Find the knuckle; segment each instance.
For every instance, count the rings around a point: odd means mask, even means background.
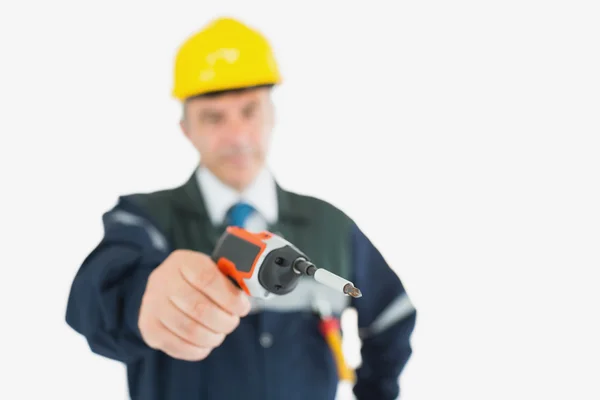
[[[205,348],[212,349],[221,345],[225,338],[225,334],[219,333],[215,333],[203,327],[202,327],[196,337],[195,344],[201,348]]]
[[[169,348],[164,348],[166,349],[162,349],[162,351],[171,357],[177,359],[185,360],[188,359],[185,355],[185,353],[183,353],[175,349]]]
[[[222,333],[221,334],[217,334],[215,339],[215,343],[214,347],[217,347],[221,345],[224,341],[226,337],[226,335]]]
[[[169,265],[175,267],[173,266],[179,265],[186,260],[189,256],[190,251],[185,249],[176,249],[171,253],[166,261],[166,264],[171,264]]]
[[[233,295],[232,296],[228,296],[228,298],[226,302],[226,309],[231,310],[237,314],[241,314],[243,310],[243,308],[240,304],[239,298],[237,296]]]
[[[216,347],[216,345],[215,334],[211,332],[206,329],[202,329],[202,331],[199,335],[198,340],[198,346],[202,347],[203,348],[212,348]]]
[[[148,321],[143,305],[143,303],[139,313],[138,322],[138,326],[139,330],[143,333],[147,330],[148,326]]]
[[[162,271],[161,270],[160,268],[156,268],[149,274],[146,286],[146,289],[145,294],[152,291],[154,289],[155,283],[156,282],[161,280],[159,275],[160,275]]]
[[[217,269],[213,268],[203,268],[198,271],[196,278],[196,282],[199,288],[207,287],[213,285],[219,277],[219,273],[220,273]]]
[[[207,303],[201,300],[196,300],[193,307],[192,311],[195,318],[200,321],[204,321],[207,317],[209,306]]]
[[[188,337],[193,337],[197,335],[197,329],[196,325],[191,319],[187,318],[181,318],[179,322],[178,323],[178,328],[182,333]]]
[[[239,317],[234,315],[229,320],[229,322],[226,329],[226,333],[229,334],[233,332],[238,326],[240,322],[240,318]]]
[[[156,349],[159,345],[157,335],[153,331],[153,329],[149,321],[145,318],[140,318],[138,326],[142,337],[149,347]]]
[[[149,347],[156,350],[164,349],[166,347],[164,339],[162,337],[155,335],[150,335],[145,338],[146,343]]]
[[[225,334],[221,333],[217,333],[212,331],[206,333],[205,340],[205,346],[211,348],[215,348],[221,345],[225,337]]]
[[[171,256],[172,258],[176,258],[185,257],[188,253],[189,255],[189,250],[185,249],[176,249],[172,251]]]
[[[211,350],[212,349],[204,348],[197,348],[194,355],[195,356],[194,358],[198,360],[201,360],[205,358],[210,354]]]

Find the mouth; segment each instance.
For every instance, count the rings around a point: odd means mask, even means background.
[[[238,167],[243,167],[247,166],[251,164],[254,158],[252,152],[237,152],[234,154],[229,154],[222,157],[223,161],[231,165]]]

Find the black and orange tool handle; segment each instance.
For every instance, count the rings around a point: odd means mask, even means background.
[[[239,275],[235,265],[232,261],[226,258],[222,257],[213,261],[215,261],[220,271],[226,276],[227,276],[234,285],[245,292],[250,295],[249,291],[243,280]]]
[[[262,253],[266,247],[264,240],[268,238],[271,233],[265,232],[257,234],[251,233],[241,228],[231,226],[227,228],[218,241],[213,251],[212,258],[222,273],[228,276],[235,285],[251,296],[252,294],[244,281],[249,279],[258,271],[260,267],[256,265]]]

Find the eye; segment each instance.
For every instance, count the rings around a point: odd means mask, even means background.
[[[223,116],[220,114],[212,113],[208,113],[210,114],[205,114],[202,119],[203,119],[203,122],[210,124],[216,124],[220,123],[223,119]]]

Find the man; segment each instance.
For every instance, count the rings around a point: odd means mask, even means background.
[[[182,130],[200,154],[200,165],[183,186],[156,192],[122,195],[115,206],[104,214],[104,239],[84,261],[73,282],[66,315],[67,324],[86,337],[93,352],[127,364],[130,398],[147,400],[182,399],[290,399],[334,399],[338,382],[334,358],[319,330],[319,317],[312,312],[313,299],[326,300],[337,317],[347,306],[356,308],[362,341],[362,362],[354,389],[357,399],[396,399],[399,393],[398,377],[411,354],[410,338],[417,316],[400,281],[368,239],[347,215],[324,201],[286,191],[275,182],[265,162],[273,120],[273,106],[270,96],[271,87],[282,81],[269,44],[260,33],[233,19],[217,19],[183,44],[176,57],[173,95],[183,102]],[[291,293],[261,302],[247,298],[218,269],[209,257],[215,244],[227,225],[237,225],[253,231],[267,230],[278,233],[304,251],[314,262],[355,283],[365,295],[352,300],[307,278]]]

